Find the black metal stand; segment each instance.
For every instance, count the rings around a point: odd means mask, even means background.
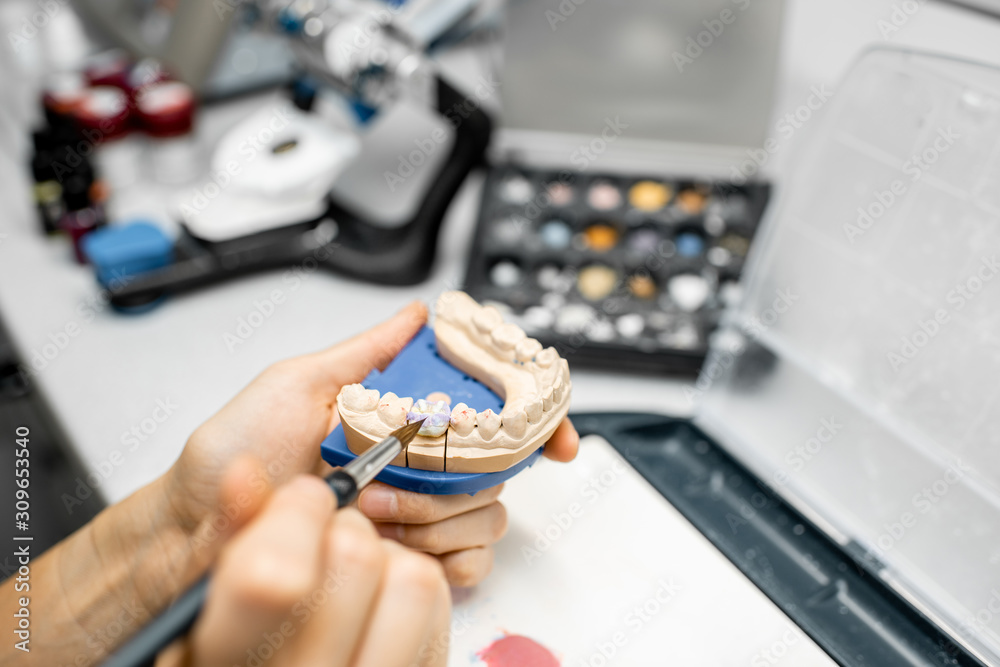
[[[411,219],[401,226],[390,229],[373,224],[332,200],[327,212],[317,220],[219,243],[209,243],[187,236],[177,245],[177,261],[169,266],[137,276],[121,285],[113,285],[110,291],[112,305],[125,309],[146,306],[163,297],[257,271],[292,265],[312,259],[326,268],[350,277],[385,285],[410,285],[425,281],[433,267],[441,223],[449,205],[468,173],[482,163],[492,130],[492,122],[476,102],[470,101],[440,77],[436,80],[437,112],[454,124],[455,136],[451,151]],[[325,244],[316,244],[316,226],[324,219],[333,219],[339,228],[336,238]]]

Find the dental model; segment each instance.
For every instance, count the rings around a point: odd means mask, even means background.
[[[506,401],[499,415],[490,409],[478,413],[463,403],[451,406],[448,395],[438,392],[418,400],[388,392],[382,395],[357,383],[343,387],[338,397],[338,409],[349,449],[359,455],[398,427],[427,415],[419,434],[392,464],[425,470],[472,473],[501,471],[513,466],[547,442],[568,411],[571,387],[568,364],[553,348],[544,348],[516,325],[503,322],[500,312],[492,306],[482,307],[465,293],[455,291],[442,294],[436,304],[435,336],[439,355],[454,367],[477,379]]]

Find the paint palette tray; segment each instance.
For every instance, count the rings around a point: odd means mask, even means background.
[[[696,374],[706,356],[708,340],[724,308],[740,300],[739,277],[769,196],[769,186],[760,182],[737,185],[716,181],[669,178],[652,174],[601,175],[500,165],[491,168],[487,178],[464,289],[480,302],[495,305],[512,321],[577,365],[639,372]]]

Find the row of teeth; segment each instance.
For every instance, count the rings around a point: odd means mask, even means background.
[[[544,348],[538,340],[528,337],[520,327],[512,323],[504,323],[501,313],[493,306],[477,307],[471,319],[475,329],[485,339],[492,343],[495,352],[502,358],[512,361],[516,360],[523,363],[533,361],[539,368],[548,369],[560,358],[555,348]],[[457,325],[466,324],[457,320],[453,309],[448,307],[449,303],[447,299],[449,295],[445,294],[440,298],[436,311],[438,316]]]
[[[541,396],[535,398],[521,409],[506,410],[500,415],[489,409],[479,413],[460,402],[451,410],[450,427],[460,436],[469,436],[475,428],[485,441],[489,441],[502,429],[515,440],[523,438],[527,431],[528,425],[540,422],[545,412],[560,404],[567,386],[562,374],[556,376],[551,386],[545,388]],[[367,413],[375,411],[379,419],[387,428],[394,429],[406,424],[406,416],[413,404],[413,397],[399,397],[390,391],[381,396],[378,390],[365,388],[360,383],[343,387],[340,398],[343,407],[357,413]]]

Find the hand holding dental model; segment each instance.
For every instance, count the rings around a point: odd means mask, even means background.
[[[330,472],[319,456],[319,444],[338,422],[336,399],[342,387],[361,381],[373,367],[384,367],[425,323],[426,308],[414,303],[384,323],[331,349],[274,364],[193,433],[177,462],[164,475],[114,506],[32,563],[33,651],[17,654],[9,641],[0,652],[0,661],[27,665],[90,664],[112,651],[212,566],[213,577],[205,609],[189,635],[162,654],[158,666],[244,664],[275,652],[265,637],[283,637],[272,664],[446,665],[450,598],[446,583],[471,586],[489,573],[493,544],[502,536],[507,523],[497,487],[469,496],[426,496],[374,483],[362,491],[357,508],[332,513],[333,496],[323,482],[306,473]],[[547,457],[566,462],[575,456],[579,438],[565,419],[556,428],[545,449]],[[0,588],[0,608],[13,609],[17,595],[12,578]]]

